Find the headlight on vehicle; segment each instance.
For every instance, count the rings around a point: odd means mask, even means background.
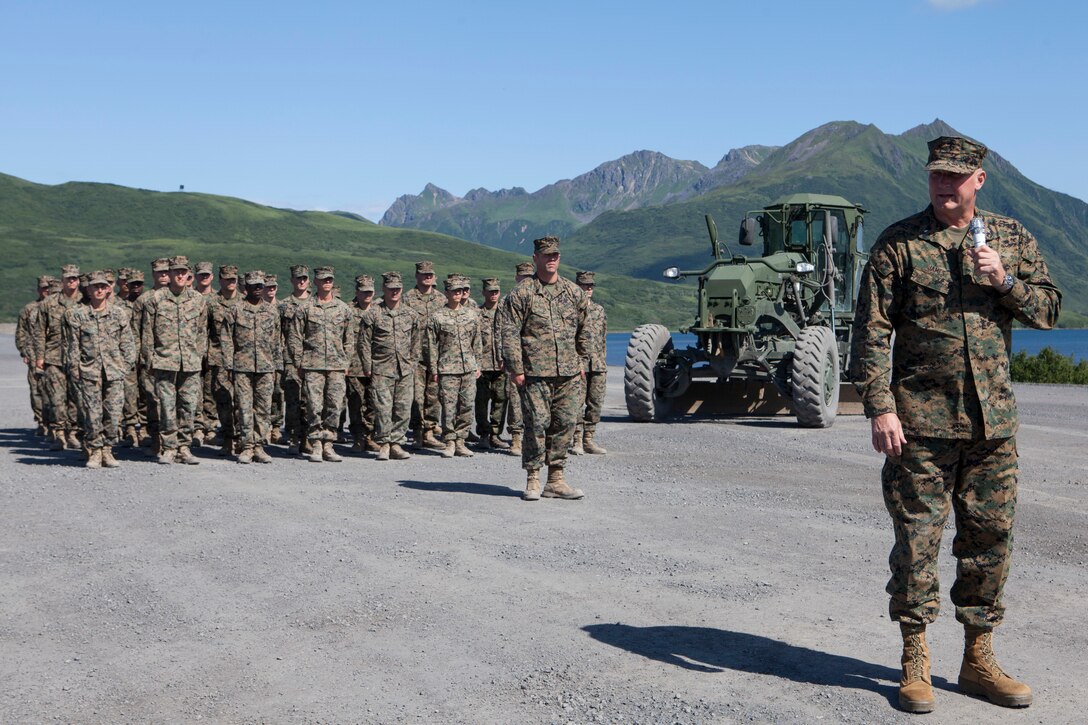
[[[669,279],[678,279],[680,276],[680,272],[678,267],[673,266],[665,269],[662,274],[664,278]]]
[[[801,262],[796,265],[795,271],[799,274],[809,273],[813,272],[815,268],[813,264],[806,262]]]

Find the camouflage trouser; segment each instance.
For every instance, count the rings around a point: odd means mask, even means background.
[[[141,410],[139,380],[137,371],[135,367],[127,371],[124,381],[124,400],[122,422],[125,427],[136,426],[142,423],[146,425],[146,410]]]
[[[414,374],[410,373],[402,377],[372,376],[372,390],[375,419],[375,441],[379,444],[400,444],[405,442],[410,419],[415,385]]]
[[[147,432],[153,439],[158,437],[160,433],[160,406],[158,398],[155,373],[151,369],[141,366],[138,370],[138,376],[144,405],[146,412]]]
[[[124,379],[110,381],[101,376],[97,379],[84,376],[74,384],[80,398],[80,408],[84,433],[84,443],[88,449],[93,450],[114,445],[119,437],[124,405]]]
[[[271,400],[270,423],[272,429],[278,429],[282,427],[284,422],[284,394],[282,384],[282,379],[283,375],[281,371],[276,371],[273,376],[273,390]]]
[[[43,415],[43,388],[42,377],[36,373],[36,367],[31,363],[27,368],[27,377],[30,395],[30,401],[34,419],[36,423],[41,424],[45,422]]]
[[[883,495],[895,529],[895,543],[889,559],[891,574],[886,590],[891,595],[890,614],[894,622],[930,623],[937,619],[940,603],[937,561],[943,530],[951,506],[957,527],[952,550],[957,559],[956,580],[949,593],[959,622],[969,625],[990,628],[1000,623],[1005,609],[1000,600],[1011,562],[1012,532],[1017,492],[1017,452],[1014,438],[977,441],[913,438],[905,445],[900,459],[887,458],[882,473]]]
[[[158,415],[162,448],[174,450],[191,445],[195,417],[202,400],[202,386],[201,375],[199,371],[186,372],[176,371],[152,370],[155,383],[155,393],[158,403]]]
[[[296,367],[288,365],[283,373],[282,382],[285,410],[285,433],[289,439],[301,441],[305,438],[305,430],[304,403],[302,393],[302,385],[300,376]]]
[[[473,420],[473,407],[476,385],[476,373],[465,373],[463,374],[440,374],[438,382],[443,434],[444,441],[465,440],[470,432]]]
[[[341,406],[345,396],[346,385],[344,372],[340,370],[303,370],[303,382],[307,429],[306,437],[311,441],[335,441],[340,419]]]
[[[586,372],[584,382],[585,393],[584,398],[585,411],[582,420],[585,432],[593,432],[600,421],[602,409],[607,387],[606,383],[607,371]]]
[[[202,399],[195,423],[195,429],[210,432],[215,430],[218,420],[218,411],[214,391],[213,370],[205,361],[201,371],[202,387]]]
[[[527,470],[537,470],[545,466],[561,468],[565,466],[567,450],[580,414],[580,394],[581,377],[576,375],[556,377],[527,377],[521,399],[525,427],[522,456],[522,467]]]
[[[501,435],[503,422],[507,399],[507,377],[503,371],[482,371],[480,376],[476,381],[475,408],[476,432],[479,436]]]
[[[63,367],[46,363],[44,367],[43,386],[45,394],[43,400],[44,408],[51,430],[67,432],[76,429],[78,418],[75,396],[69,389],[69,380]]]
[[[274,372],[256,373],[234,371],[233,375],[234,389],[235,411],[238,427],[236,432],[239,440],[245,446],[263,445],[270,429],[270,415]]]
[[[441,406],[438,393],[438,384],[427,374],[426,366],[421,363],[417,367],[414,378],[414,397],[411,418],[411,424],[413,428],[421,425],[426,429],[435,430],[440,424]]]
[[[371,378],[350,375],[347,379],[347,407],[350,421],[349,428],[354,441],[371,436],[374,430],[374,407],[372,397],[372,391]]]
[[[220,431],[223,441],[233,440],[237,437],[235,416],[234,388],[230,369],[218,366],[211,367],[212,391],[216,407],[216,412],[220,426]]]
[[[522,390],[514,384],[512,376],[506,375],[506,382],[507,404],[506,408],[507,416],[507,428],[509,433],[520,433],[524,430],[524,425],[522,417],[522,404],[521,400]]]

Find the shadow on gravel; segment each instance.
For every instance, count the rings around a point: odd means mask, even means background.
[[[416,481],[397,481],[401,487],[417,490],[433,492],[463,493],[496,496],[520,496],[521,492],[506,486],[469,482],[454,482]]]
[[[801,683],[871,691],[883,695],[894,707],[898,701],[899,670],[848,657],[797,646],[761,636],[712,628],[676,626],[637,627],[618,623],[588,625],[582,629],[596,640],[650,659],[693,671],[712,673],[729,669],[758,674],[766,674]],[[951,684],[942,678],[933,677],[934,686],[950,690]]]

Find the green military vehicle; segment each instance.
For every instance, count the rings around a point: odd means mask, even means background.
[[[762,415],[792,412],[802,427],[830,427],[839,412],[861,412],[856,396],[844,380],[859,279],[865,258],[862,217],[867,211],[839,196],[795,193],[744,216],[739,242],[742,247],[763,246],[760,256],[730,255],[720,245],[714,220],[706,216],[713,258],[705,270],[683,271],[671,266],[663,275],[673,280],[698,278],[698,314],[693,325],[680,331],[696,335],[696,347],[675,349],[669,330],[658,324],[641,325],[633,332],[626,354],[624,382],[627,410],[635,421],[661,421],[678,414],[739,414]]]

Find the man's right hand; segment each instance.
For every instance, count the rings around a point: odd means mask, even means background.
[[[902,447],[906,442],[900,420],[896,413],[885,413],[871,419],[872,445],[877,452],[893,457],[899,457],[902,453]]]
[[[524,387],[525,383],[526,376],[523,374],[513,375],[513,381],[516,387]]]

